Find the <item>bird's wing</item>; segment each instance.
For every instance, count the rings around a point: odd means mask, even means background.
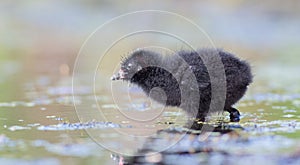
[[[209,74],[208,73],[206,68],[205,67],[201,67],[193,65],[194,66],[189,66],[189,69],[187,69],[184,76],[183,75],[183,80],[194,81],[196,80],[199,88],[205,88],[209,86],[210,84]]]

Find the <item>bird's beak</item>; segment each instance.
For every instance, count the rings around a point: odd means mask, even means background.
[[[118,73],[114,74],[111,78],[111,80],[121,80],[125,78],[125,73],[121,68]]]
[[[111,80],[119,80],[120,78],[121,77],[117,74],[114,74],[111,78]]]

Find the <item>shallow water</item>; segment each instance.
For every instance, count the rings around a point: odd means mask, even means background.
[[[16,89],[19,95],[13,96],[10,101],[0,102],[0,122],[1,126],[0,145],[1,163],[10,164],[18,163],[27,164],[63,164],[67,163],[78,164],[88,163],[93,164],[115,164],[120,161],[127,162],[153,163],[158,162],[172,162],[180,164],[180,162],[188,162],[192,164],[203,163],[212,163],[239,164],[245,160],[253,160],[258,164],[268,161],[272,164],[299,164],[300,130],[300,97],[295,86],[291,92],[291,86],[276,86],[277,90],[261,88],[260,84],[269,85],[272,83],[258,77],[243,100],[236,105],[241,112],[242,116],[240,123],[228,123],[228,113],[214,117],[223,120],[222,131],[212,132],[208,136],[194,132],[185,135],[186,131],[183,126],[186,121],[186,116],[181,110],[174,108],[169,108],[161,110],[162,106],[151,102],[137,87],[129,87],[131,102],[126,101],[128,93],[126,83],[115,91],[115,96],[123,96],[111,101],[111,91],[103,89],[94,94],[92,89],[83,85],[79,87],[73,101],[72,93],[71,78],[66,76],[55,79],[45,76],[29,79]],[[112,152],[116,150],[127,154],[140,154],[162,152],[152,158],[148,156],[139,158],[123,157]],[[138,118],[148,120],[150,116],[154,118],[148,122],[135,121],[122,115],[118,109],[119,107],[125,115],[134,115]],[[73,105],[82,105],[87,117],[82,113],[78,116]],[[218,125],[213,116],[210,125]],[[104,115],[101,121],[96,119],[100,113]],[[16,88],[9,86],[12,82],[6,82],[9,88]],[[129,135],[145,138],[133,138]],[[92,116],[96,120],[88,120]],[[180,141],[173,137],[181,137]],[[164,130],[158,134],[157,130]],[[273,76],[268,79],[273,81]]]

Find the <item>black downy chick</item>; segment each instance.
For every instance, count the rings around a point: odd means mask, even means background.
[[[252,78],[251,69],[247,62],[240,60],[232,54],[219,49],[201,49],[196,51],[179,51],[172,55],[164,55],[148,50],[136,50],[123,60],[121,64],[121,68],[117,74],[112,77],[112,80],[124,80],[137,85],[142,88],[145,93],[153,99],[168,106],[175,106],[180,107],[192,116],[204,122],[208,112],[225,110],[230,113],[230,120],[237,123],[240,119],[240,114],[238,110],[232,107],[245,93],[249,84],[252,82]],[[212,106],[212,81],[216,84],[216,81],[225,82],[224,87],[225,89],[224,94],[217,95],[213,99],[222,100],[223,97],[223,104],[217,101],[217,106]],[[214,69],[218,72],[217,70],[223,69],[223,78],[221,74],[214,74]],[[214,110],[210,111],[210,106],[215,108]],[[223,67],[216,66],[218,64],[223,65]],[[213,68],[209,73],[208,68]],[[220,62],[216,62],[216,57]]]

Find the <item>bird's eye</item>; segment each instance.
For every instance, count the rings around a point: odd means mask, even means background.
[[[130,62],[127,67],[129,70],[132,66],[132,64]]]

